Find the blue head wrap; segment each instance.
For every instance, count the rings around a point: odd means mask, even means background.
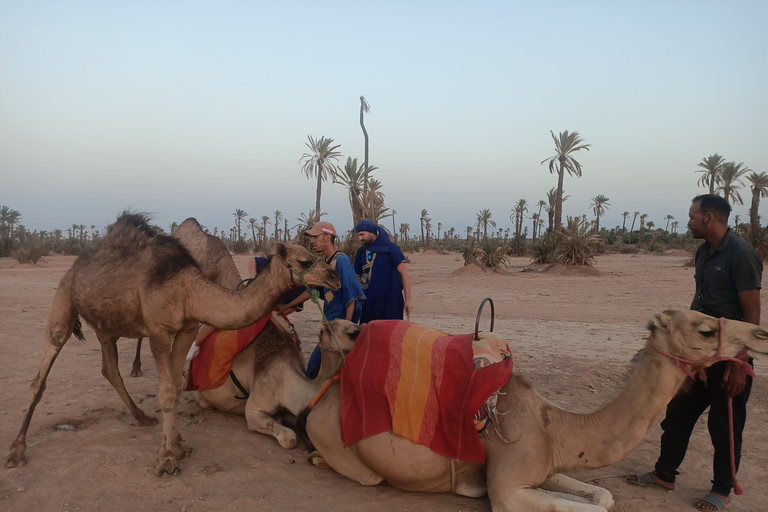
[[[371,222],[367,220],[363,220],[357,224],[356,229],[355,227],[357,233],[364,232],[368,232],[378,236],[379,235],[379,231],[376,225]]]

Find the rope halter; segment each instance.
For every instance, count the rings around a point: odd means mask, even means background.
[[[673,360],[678,367],[689,377],[695,380],[697,377],[706,382],[706,368],[711,364],[722,361],[729,361],[739,366],[742,371],[753,377],[755,376],[753,368],[747,363],[737,358],[724,356],[722,355],[722,351],[724,340],[724,317],[719,318],[719,341],[717,351],[715,355],[711,357],[699,360],[694,360],[684,359],[673,355],[663,350],[654,343],[650,335],[648,339],[648,344],[658,352],[663,355]],[[740,356],[745,353],[747,349],[745,347],[738,355]]]

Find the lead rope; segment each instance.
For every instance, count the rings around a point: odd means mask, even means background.
[[[335,332],[331,329],[323,310],[319,303],[319,291],[315,288],[308,285],[303,276],[310,271],[320,262],[322,258],[318,258],[309,268],[303,272],[299,272],[289,265],[285,260],[281,259],[282,263],[289,269],[291,273],[297,275],[302,285],[306,288],[310,295],[310,300],[315,304],[316,304],[320,312],[324,323],[327,327],[341,355],[341,359],[334,372],[334,374],[341,368],[344,362],[345,355],[337,338]]]
[[[684,372],[689,377],[695,379],[697,376],[706,382],[705,368],[701,364],[705,362],[716,361],[727,361],[735,363],[739,365],[743,371],[754,378],[755,374],[753,368],[747,363],[736,358],[725,357],[721,355],[724,338],[724,316],[719,319],[720,332],[718,348],[715,356],[705,359],[696,361],[686,360],[675,356],[664,351],[654,344],[649,336],[648,343],[658,352],[667,357],[671,358]],[[739,485],[736,478],[734,433],[733,424],[732,397],[727,396],[729,430],[730,459],[734,492],[737,495],[743,495],[743,490]],[[725,376],[730,372],[730,368],[726,368]]]

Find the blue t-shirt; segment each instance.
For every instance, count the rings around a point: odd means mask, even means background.
[[[327,320],[342,319],[346,319],[346,309],[350,303],[355,302],[355,309],[352,320],[354,322],[359,321],[363,303],[367,299],[356,276],[350,260],[348,256],[337,251],[326,263],[328,264],[339,273],[341,286],[338,290],[332,290],[325,288],[321,290],[324,303],[323,311]]]

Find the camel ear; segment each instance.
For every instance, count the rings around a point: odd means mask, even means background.
[[[667,314],[666,310],[664,313],[658,313],[654,315],[654,319],[649,323],[648,328],[652,333],[657,328],[668,330],[671,323],[671,319]]]
[[[276,245],[276,254],[282,258],[285,259],[287,256],[287,251],[285,245],[282,243],[278,242]]]

